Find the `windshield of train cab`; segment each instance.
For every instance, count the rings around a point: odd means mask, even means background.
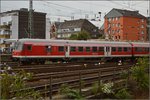
[[[14,49],[15,50],[20,50],[20,52],[23,48],[23,44],[20,42],[15,42]]]

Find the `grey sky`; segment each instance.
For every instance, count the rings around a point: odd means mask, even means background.
[[[41,0],[33,0],[33,8],[37,11],[43,12],[47,13],[47,18],[50,18],[51,21],[54,21],[58,19],[58,18],[62,21],[71,19],[71,16],[74,16],[75,19],[81,18],[85,18],[85,16],[88,16],[88,19],[94,19],[96,14],[96,20],[98,20],[99,15],[98,12],[101,12],[101,21],[96,21],[93,23],[98,26],[99,26],[103,23],[104,17],[104,15],[110,11],[113,8],[125,9],[130,10],[139,10],[139,12],[143,15],[148,16],[147,11],[147,9],[149,13],[149,1],[147,0],[132,0],[126,1],[128,0],[117,1],[113,0],[99,1],[90,0],[92,1],[59,1]],[[2,0],[1,3],[1,12],[7,11],[14,10],[22,8],[28,8],[29,6],[29,2],[28,0],[6,1]]]

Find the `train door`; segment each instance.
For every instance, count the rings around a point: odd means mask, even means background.
[[[107,47],[109,46],[105,47],[104,51],[105,49],[105,56],[107,57],[111,56],[111,47]]]
[[[70,54],[70,46],[65,46],[65,57],[67,57],[68,58]]]

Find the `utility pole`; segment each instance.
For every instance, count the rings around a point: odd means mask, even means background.
[[[31,0],[29,0],[29,11],[28,22],[28,26],[29,38],[32,38],[33,34],[33,1]]]

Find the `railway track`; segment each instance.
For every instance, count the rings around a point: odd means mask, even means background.
[[[121,71],[126,70],[133,65],[125,65],[127,66],[111,67],[106,67],[108,68],[103,67],[94,69],[78,70],[72,71],[57,72],[47,73],[46,75],[42,74],[35,74],[37,75],[33,76],[33,80],[28,80],[28,83],[26,85],[30,88],[40,91],[41,94],[49,94],[49,92],[52,92],[53,95],[57,93],[59,93],[58,92],[60,88],[61,84],[67,84],[72,88],[79,88],[79,83],[81,80],[83,81],[85,86],[89,86],[99,79],[104,81],[105,82],[112,81],[116,81],[120,79],[119,73],[120,75]],[[53,89],[49,90],[50,86],[50,83]],[[50,80],[51,78],[51,84],[50,82],[49,84]],[[45,89],[46,86],[46,91]],[[81,79],[80,78],[81,76]]]

